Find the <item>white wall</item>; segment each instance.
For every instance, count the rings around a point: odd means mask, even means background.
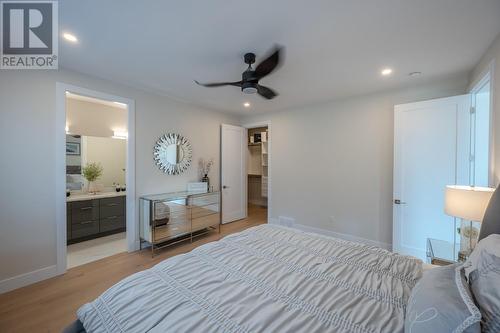
[[[99,163],[103,168],[102,176],[95,182],[105,187],[111,187],[115,183],[123,186],[125,182],[126,156],[126,140],[104,137],[82,136],[82,168],[88,163]]]
[[[242,123],[251,123],[267,120],[272,121],[272,178],[271,182],[272,194],[272,218],[283,216],[295,219],[295,223],[309,227],[353,236],[374,241],[378,244],[388,247],[392,241],[393,143],[393,105],[403,103],[461,94],[465,92],[468,78],[465,74],[437,82],[400,90],[351,98],[326,104],[300,108],[277,113],[259,115],[246,118]]]
[[[492,164],[494,185],[500,185],[500,154],[498,151],[498,147],[500,147],[500,34],[499,34],[471,73],[469,81],[469,88],[472,88],[478,80],[480,80],[489,69],[491,63],[493,66],[492,80],[493,84],[491,93],[493,94],[492,123],[493,137],[492,143],[493,149]]]
[[[127,131],[127,109],[116,107],[70,98],[66,98],[66,123],[71,134],[75,134],[98,137],[111,137],[115,133],[112,131]]]
[[[212,184],[218,187],[220,123],[239,123],[235,117],[199,108],[168,98],[66,70],[52,71],[1,71],[0,76],[0,272],[0,292],[17,285],[19,281],[26,283],[32,282],[34,278],[44,278],[54,273],[56,264],[55,185],[55,144],[56,82],[58,81],[136,100],[136,197],[149,193],[165,192],[184,189],[186,182],[197,180],[197,161],[200,157],[213,158],[216,163],[210,175]],[[161,135],[171,131],[181,133],[191,140],[193,148],[193,164],[188,171],[179,176],[169,176],[162,173],[153,163],[152,149],[155,142]]]

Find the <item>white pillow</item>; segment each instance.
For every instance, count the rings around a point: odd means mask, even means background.
[[[500,332],[500,235],[493,234],[481,240],[471,254],[468,260],[464,263],[465,275],[471,287],[472,292],[481,312],[482,318],[481,322],[482,332],[489,333],[496,333]]]

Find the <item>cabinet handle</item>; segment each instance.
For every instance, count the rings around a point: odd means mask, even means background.
[[[84,221],[80,222],[81,225],[90,224],[94,222],[95,221]]]
[[[118,204],[116,203],[111,203],[106,206],[112,207],[110,206],[118,206]]]
[[[94,207],[84,207],[80,208],[80,210],[89,210],[93,208]]]
[[[115,219],[119,216],[110,216],[105,219]]]

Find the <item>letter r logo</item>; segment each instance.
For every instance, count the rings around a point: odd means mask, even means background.
[[[53,3],[47,2],[19,2],[15,3],[6,1],[2,3],[2,40],[3,54],[52,54],[53,40],[52,10]]]

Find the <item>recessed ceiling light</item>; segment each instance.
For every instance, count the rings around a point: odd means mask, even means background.
[[[392,74],[393,70],[390,68],[384,68],[381,72],[381,73],[383,76],[387,76],[391,74]]]
[[[72,34],[68,33],[63,33],[63,37],[67,40],[73,43],[79,42],[78,41],[77,37]]]
[[[421,73],[423,72],[416,71],[414,72],[410,72],[408,75],[411,77],[417,77],[423,74]]]
[[[245,105],[243,106],[247,108],[250,107],[250,103],[248,102],[246,102],[242,105]]]

